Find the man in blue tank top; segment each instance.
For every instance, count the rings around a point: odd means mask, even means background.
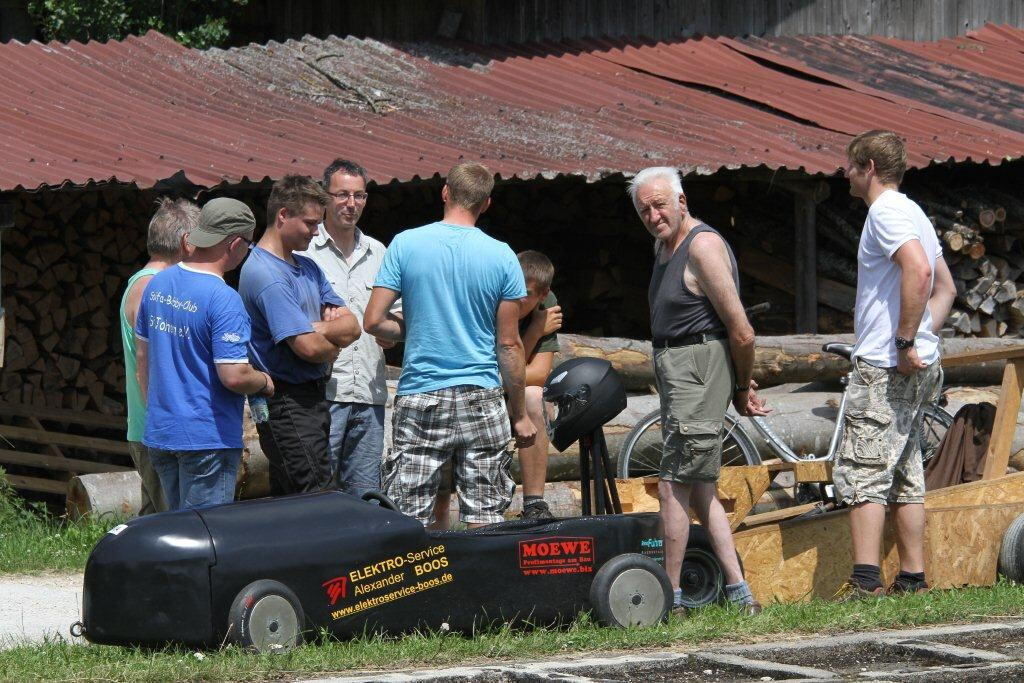
[[[691,505],[708,533],[725,572],[727,597],[749,614],[761,611],[744,579],[736,554],[728,518],[716,494],[721,462],[723,420],[730,402],[741,415],[765,415],[764,403],[755,395],[752,377],[754,354],[754,333],[740,301],[737,268],[731,249],[718,232],[690,214],[677,169],[655,166],[637,173],[628,188],[641,221],[656,240],[656,261],[649,289],[655,374],[661,402],[664,448],[659,479],[660,512],[664,530],[665,567],[674,590],[674,611],[685,612],[686,601],[680,590],[680,575],[689,533],[688,509]]]

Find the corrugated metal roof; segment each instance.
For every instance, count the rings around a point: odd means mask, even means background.
[[[990,26],[968,37],[928,44],[859,37],[753,39],[701,38],[678,42],[640,44],[606,40],[501,47],[446,44],[384,44],[376,41],[333,37],[204,52],[189,50],[156,33],[115,43],[0,45],[0,81],[5,97],[0,103],[0,190],[112,180],[149,186],[180,173],[200,187],[272,178],[291,172],[315,174],[335,155],[358,159],[379,182],[434,176],[461,160],[480,159],[504,177],[579,173],[591,178],[657,164],[676,165],[693,174],[754,165],[832,174],[841,166],[848,137],[869,128],[891,127],[907,137],[913,167],[951,159],[995,163],[1024,155],[1024,30]]]

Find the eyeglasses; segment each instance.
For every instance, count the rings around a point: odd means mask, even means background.
[[[368,193],[364,192],[359,192],[351,193],[347,191],[342,191],[335,193],[327,191],[328,194],[343,203],[347,203],[351,197],[357,203],[363,203],[367,201]]]
[[[254,242],[240,235],[237,235],[238,238],[243,240],[247,245],[247,250],[250,251],[253,249],[255,245]]]

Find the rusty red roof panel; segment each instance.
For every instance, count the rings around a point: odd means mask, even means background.
[[[503,177],[573,174],[596,178],[662,163],[703,175],[724,168],[757,167],[834,174],[842,164],[849,137],[868,128],[892,127],[907,137],[913,167],[949,160],[997,163],[1024,155],[1024,114],[1019,110],[1024,82],[1024,31],[988,25],[969,37],[926,44],[858,37],[824,37],[762,40],[696,39],[665,44],[600,40],[513,46],[477,46],[454,43],[402,44],[334,37],[202,52],[187,49],[156,33],[115,43],[0,44],[0,151],[0,190],[118,180],[149,187],[176,175],[202,187],[276,178],[291,172],[314,174],[339,153],[362,162],[377,182],[430,177],[463,160],[481,160]]]

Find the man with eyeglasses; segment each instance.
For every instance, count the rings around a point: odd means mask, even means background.
[[[384,440],[384,416],[387,391],[383,348],[391,348],[395,344],[364,335],[352,344],[342,349],[334,362],[326,393],[331,420],[330,435],[330,459],[335,481],[341,489],[359,496],[368,489],[380,489],[380,471]],[[327,166],[323,173],[323,185],[329,197],[324,220],[307,250],[299,252],[319,265],[333,288],[345,301],[362,326],[363,315],[386,248],[381,242],[365,234],[357,225],[367,201],[367,173],[361,165],[339,157]]]
[[[238,267],[245,257],[255,229],[253,213],[243,202],[229,198],[217,198],[208,202],[199,213],[198,223],[184,237],[193,248],[179,264],[162,269],[149,282],[141,298],[135,328],[136,367],[141,396],[146,397],[148,411],[143,439],[170,510],[231,502],[242,449],[242,421],[244,394],[274,395],[275,386],[270,376],[253,368],[249,362],[250,321],[238,293],[223,281],[224,274]]]

